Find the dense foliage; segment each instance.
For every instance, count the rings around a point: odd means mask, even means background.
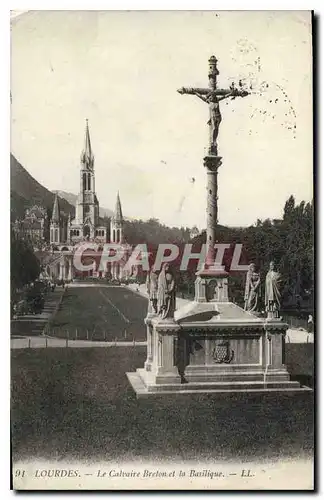
[[[38,278],[40,271],[40,264],[32,248],[27,240],[21,240],[12,230],[11,235],[11,290],[12,296],[18,290],[22,289],[25,286],[34,281]]]
[[[181,244],[190,241],[190,232],[189,228],[183,228],[173,227],[171,228],[162,224],[156,218],[152,218],[146,221],[138,220],[125,220],[125,236],[127,241],[134,245],[143,243],[147,243],[150,246],[154,247],[160,243],[168,243]]]
[[[261,275],[263,284],[271,260],[275,261],[276,266],[282,275],[283,283],[283,304],[285,308],[312,308],[314,285],[314,227],[313,202],[309,203],[303,202],[296,204],[294,197],[290,196],[283,209],[282,219],[276,220],[257,220],[253,226],[242,228],[233,228],[218,226],[217,234],[219,243],[227,243],[232,245],[225,253],[225,267],[229,270],[233,249],[235,243],[243,244],[240,264],[255,263]],[[190,230],[186,228],[169,228],[153,218],[147,221],[126,221],[125,234],[127,241],[133,245],[140,243],[146,243],[150,251],[155,252],[159,243],[173,243],[182,246],[188,242],[193,243],[193,251],[198,251],[206,240],[205,231],[190,240]],[[192,296],[193,290],[197,261],[191,261],[191,265],[186,272],[178,272],[181,256],[181,251],[180,256],[174,264],[174,268],[177,275],[178,289],[186,296]],[[229,283],[231,299],[242,305],[245,273],[232,273]]]

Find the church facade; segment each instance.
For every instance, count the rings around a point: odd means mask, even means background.
[[[37,246],[43,243],[46,239],[49,224],[48,223],[47,210],[43,207],[38,205],[34,205],[34,206],[25,210],[25,215],[24,219],[20,220],[16,220],[13,225],[13,229],[16,234],[18,234],[20,238],[29,240],[33,244]]]
[[[52,250],[52,264],[47,264],[47,273],[57,279],[70,281],[79,274],[73,265],[73,255],[78,246],[88,241],[98,243],[98,248],[102,249],[104,244],[109,242],[122,245],[129,250],[124,238],[124,223],[119,192],[117,196],[115,210],[110,222],[110,227],[100,224],[99,213],[99,204],[95,189],[94,155],[91,144],[88,119],[86,125],[84,147],[81,154],[79,191],[75,209],[75,216],[63,214],[60,210],[59,198],[56,192],[50,224],[50,243]],[[123,270],[124,265],[121,261],[104,270],[97,270],[98,266],[94,264],[93,269],[87,272],[86,276],[103,277],[109,275],[115,279],[121,279],[127,275]]]

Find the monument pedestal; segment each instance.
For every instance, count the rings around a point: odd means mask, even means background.
[[[175,319],[162,320],[158,317],[149,316],[146,320],[148,331],[147,358],[143,369],[139,369],[134,373],[126,374],[138,398],[155,394],[173,394],[252,392],[264,392],[279,391],[284,392],[310,390],[306,387],[301,387],[297,381],[292,381],[285,365],[285,336],[288,326],[279,319],[267,319],[258,317],[251,313],[226,300],[226,277],[216,279],[217,285],[221,289],[214,293],[220,300],[207,300],[202,290],[208,295],[209,280],[205,287],[203,276],[199,275],[197,280],[196,299],[175,312]]]

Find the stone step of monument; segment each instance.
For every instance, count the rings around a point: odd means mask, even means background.
[[[265,382],[270,383],[281,383],[290,382],[290,378],[287,372],[271,374],[267,374],[265,379],[264,373],[260,372],[241,372],[237,372],[231,373],[227,372],[221,373],[214,373],[208,374],[208,382],[206,379],[206,374],[199,375],[197,374],[184,375],[188,383],[197,384],[210,384],[208,383],[216,384],[214,383],[225,384],[231,383],[240,384],[259,383],[264,384]]]
[[[178,384],[159,384],[152,386],[154,390],[160,391],[161,390],[179,390],[210,390],[208,389],[217,390],[237,390],[266,389],[278,389],[276,388],[284,389],[299,388],[300,384],[296,381],[272,382],[268,381],[264,382],[258,381],[249,381],[239,382],[230,381],[226,382],[193,382]],[[148,386],[148,390],[150,390],[150,386]]]
[[[269,393],[274,392],[293,393],[305,391],[313,391],[309,387],[301,386],[298,381],[274,382],[237,382],[233,383],[229,382],[209,383],[193,383],[171,384],[146,385],[138,373],[127,373],[128,379],[136,393],[137,397],[157,395],[172,394],[214,394],[247,393]]]

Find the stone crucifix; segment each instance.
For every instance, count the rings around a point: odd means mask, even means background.
[[[250,93],[241,88],[239,89],[235,87],[234,83],[227,89],[217,88],[217,77],[219,73],[217,66],[217,60],[215,56],[211,56],[209,60],[209,72],[208,76],[209,80],[209,88],[200,88],[184,87],[178,89],[178,93],[183,94],[195,95],[209,105],[210,118],[208,122],[210,129],[209,155],[218,155],[217,146],[217,141],[219,128],[222,118],[219,102],[228,98],[245,97]],[[239,86],[242,87],[241,81],[239,81]]]
[[[209,71],[208,75],[209,81],[209,88],[201,88],[183,87],[177,91],[181,94],[195,95],[208,104],[209,108],[210,118],[208,122],[210,132],[209,135],[209,145],[208,154],[204,159],[204,164],[207,169],[208,178],[207,185],[207,246],[208,250],[206,264],[212,266],[215,254],[214,248],[216,243],[216,233],[218,218],[218,208],[217,199],[218,185],[217,181],[218,169],[221,164],[221,158],[218,154],[217,140],[222,117],[219,102],[228,98],[234,99],[237,97],[244,97],[250,94],[244,89],[241,81],[239,81],[239,88],[235,87],[234,83],[227,89],[217,87],[217,77],[219,73],[217,66],[217,60],[215,56],[211,56],[209,60]]]

